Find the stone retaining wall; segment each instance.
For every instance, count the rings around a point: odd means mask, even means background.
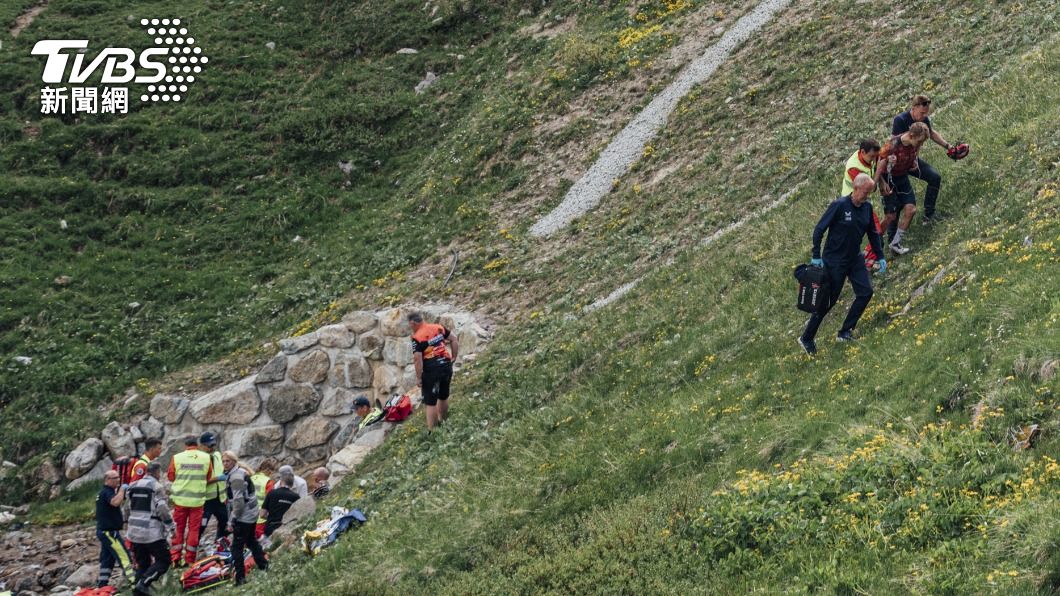
[[[98,436],[87,439],[65,457],[62,476],[68,481],[67,490],[101,479],[112,458],[141,453],[146,438],[162,438],[164,449],[161,461],[166,467],[173,454],[183,449],[183,437],[209,431],[219,434],[221,450],[232,450],[253,467],[268,455],[300,468],[320,463],[335,455],[335,472],[346,473],[380,442],[392,425],[386,423],[351,442],[354,419],[351,402],[360,395],[385,403],[392,395],[414,390],[415,375],[406,316],[413,309],[421,311],[428,322],[439,322],[454,332],[460,346],[460,360],[478,351],[490,336],[471,314],[455,311],[447,305],[429,305],[377,311],[355,311],[344,316],[341,323],[325,326],[313,332],[280,341],[280,351],[254,374],[201,395],[156,394],[150,401],[149,415],[130,425],[111,421]]]

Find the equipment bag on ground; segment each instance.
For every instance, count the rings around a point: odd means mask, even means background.
[[[799,284],[797,303],[797,308],[810,313],[821,312],[829,306],[828,302],[830,297],[828,278],[824,268],[812,265],[802,264],[795,268],[794,275]]]
[[[391,398],[383,408],[384,416],[384,420],[390,422],[400,422],[408,418],[411,414],[413,409],[411,399],[407,393],[399,396],[396,395]]]

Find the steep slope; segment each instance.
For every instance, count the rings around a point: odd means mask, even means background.
[[[415,423],[378,453],[328,501],[371,511],[372,522],[312,562],[296,554],[280,557],[268,584],[255,584],[250,593],[728,592],[771,590],[1003,592],[1056,585],[1055,467],[1055,427],[1057,179],[1057,10],[1054,3],[920,2],[877,16],[861,3],[810,1],[795,3],[681,104],[663,134],[598,208],[548,241],[530,239],[525,230],[554,206],[610,139],[692,54],[720,36],[753,2],[554,3],[537,15],[495,10],[492,3],[439,3],[442,22],[413,3],[278,9],[187,4],[188,14],[216,18],[215,33],[261,64],[222,70],[242,88],[209,87],[219,104],[212,155],[187,170],[202,177],[211,163],[240,165],[218,179],[227,189],[176,223],[223,240],[184,264],[199,290],[234,283],[231,292],[170,294],[147,271],[168,271],[165,259],[86,271],[159,287],[157,327],[120,312],[127,295],[45,289],[62,271],[43,240],[36,261],[19,274],[17,238],[62,238],[38,222],[63,216],[60,154],[22,162],[35,128],[6,121],[5,164],[20,176],[4,197],[5,271],[15,271],[4,297],[20,309],[3,320],[5,351],[26,348],[49,369],[5,369],[4,447],[25,455],[58,437],[57,454],[89,420],[58,416],[63,408],[101,403],[134,379],[223,354],[313,314],[333,315],[332,299],[354,284],[370,286],[343,300],[384,302],[447,296],[495,311],[509,326],[458,387],[453,424],[429,440]],[[791,307],[790,266],[806,258],[810,225],[838,186],[836,167],[862,135],[882,136],[885,120],[919,90],[930,90],[941,106],[937,127],[974,143],[974,158],[951,167],[935,149],[928,154],[945,176],[943,207],[954,216],[942,227],[914,229],[915,254],[895,261],[861,327],[863,342],[845,349],[824,341],[820,359],[807,360],[792,341],[802,320]],[[113,28],[113,13],[56,1],[20,39],[20,47],[81,20]],[[353,80],[379,92],[380,113],[405,105],[397,119],[374,124],[374,103],[354,119],[382,136],[359,143],[343,94]],[[83,207],[104,232],[143,230],[142,243],[166,226],[119,210],[111,220],[90,200]],[[333,162],[353,146],[370,170],[377,141],[393,159],[351,181],[351,196],[335,192],[345,181]],[[93,340],[41,313],[40,294],[61,313],[104,313]],[[1032,421],[1047,429],[1036,451],[1013,455],[1004,442],[1007,428]],[[184,201],[213,183],[163,181],[137,199]],[[586,317],[581,308],[632,280],[644,278],[628,296]],[[428,100],[416,100],[410,89],[429,67],[444,73]],[[103,253],[119,264],[146,251],[124,235]],[[694,248],[718,229],[747,216],[750,223],[704,250]],[[282,90],[323,108],[299,110],[299,102],[253,103],[254,92],[278,99]],[[29,84],[4,95],[23,114],[34,111]],[[459,274],[443,289],[450,238],[461,251]],[[292,147],[269,126],[289,118],[299,122]],[[401,67],[394,50],[418,42],[421,62]],[[353,67],[343,74],[305,66],[318,57]],[[173,251],[195,249],[204,234],[174,237]],[[797,186],[787,203],[759,218],[753,214]],[[13,68],[28,82],[38,65],[21,57]],[[51,141],[80,129],[41,123]],[[144,337],[164,356],[142,367]],[[188,128],[201,127],[199,113],[175,111]],[[268,65],[280,68],[267,83],[249,75]],[[451,234],[419,243],[418,234],[438,227]],[[277,54],[264,54],[265,33],[276,33]],[[453,35],[467,45],[463,71]],[[312,240],[309,246],[287,243],[296,233]],[[74,151],[65,168],[91,157]],[[236,123],[247,137],[222,132]]]
[[[1001,593],[1057,589],[1060,557],[1056,520],[1058,473],[1056,370],[1059,349],[1057,283],[1060,202],[1057,197],[1060,41],[1055,34],[1055,11],[1025,15],[1053,30],[995,63],[946,64],[950,98],[936,125],[973,142],[975,158],[952,166],[931,155],[944,172],[947,221],[941,228],[916,228],[917,253],[894,262],[861,326],[862,342],[847,347],[825,341],[821,357],[808,360],[793,343],[803,319],[791,308],[790,266],[807,257],[810,226],[834,190],[832,159],[821,150],[846,151],[824,139],[834,128],[790,125],[804,140],[794,145],[772,142],[777,162],[743,167],[740,183],[710,185],[728,205],[759,202],[760,188],[782,188],[785,154],[801,152],[799,179],[810,179],[786,209],[775,210],[709,250],[678,250],[672,264],[658,268],[625,298],[587,317],[570,319],[570,307],[528,318],[497,339],[491,354],[461,386],[457,417],[440,436],[429,438],[413,427],[385,447],[332,502],[371,510],[371,522],[313,561],[296,554],[280,559],[284,580],[255,590],[359,593],[708,592],[779,591]],[[816,113],[810,124],[879,112],[879,107],[821,114],[821,97],[788,89],[750,94],[777,118]],[[785,73],[785,85],[821,86],[800,69],[827,68],[870,41],[820,32],[836,43]],[[729,124],[704,117],[725,109],[725,97],[713,96],[699,114],[671,123],[671,159],[680,152],[680,132]],[[632,247],[641,228],[670,225],[664,211],[641,211],[616,205]],[[1035,422],[1044,429],[1042,441],[1031,451],[1015,453],[1008,444],[1009,429]],[[572,232],[615,246],[604,207]],[[954,8],[933,13],[931,27],[976,23],[980,16]],[[798,32],[821,20],[806,14],[804,21],[772,32],[792,44],[815,43]],[[1022,5],[1009,20],[993,21],[998,43],[1022,39],[1003,27],[1023,28]],[[592,265],[619,272],[632,256],[600,253]],[[902,39],[873,45],[881,54],[898,56],[908,49]],[[746,113],[744,137],[767,138]],[[941,45],[934,50],[952,60],[970,49]],[[651,161],[635,174],[649,180],[660,166]],[[751,60],[730,68],[746,75],[760,65]],[[656,196],[656,203],[682,202],[681,194]],[[868,83],[869,98],[890,87]],[[834,317],[821,334],[835,333]]]
[[[621,3],[554,2],[543,11],[517,2],[267,2],[250,5],[192,2],[168,3],[163,11],[183,18],[212,59],[182,103],[139,107],[123,117],[43,117],[39,109],[41,60],[29,51],[39,39],[91,37],[92,50],[105,46],[143,47],[148,41],[137,22],[164,9],[68,0],[51,1],[15,39],[4,39],[0,81],[0,165],[0,303],[0,429],[6,440],[1,455],[33,471],[44,456],[57,458],[75,444],[83,427],[97,428],[125,402],[122,391],[147,395],[166,383],[165,374],[228,355],[232,364],[189,372],[171,384],[201,390],[228,379],[267,354],[262,341],[335,317],[337,299],[371,307],[403,299],[389,285],[428,257],[450,258],[446,245],[491,246],[495,229],[488,209],[469,207],[468,197],[492,197],[517,186],[527,175],[519,159],[535,117],[583,93],[596,76],[616,84],[642,77],[625,63],[664,54],[691,3],[658,4],[637,22]],[[630,23],[655,31],[651,37],[617,51],[600,43],[604,36]],[[0,19],[12,24],[34,3],[12,0],[0,3]],[[464,251],[459,274],[479,273],[484,262]],[[34,480],[25,472],[2,490],[11,499]],[[421,95],[414,88],[430,71],[440,78]],[[578,21],[580,37],[555,38],[557,32]],[[480,307],[492,304],[459,293],[449,299]],[[437,298],[441,290],[423,285],[419,293]],[[133,399],[128,408],[142,410],[146,402]],[[17,363],[16,356],[32,358],[30,366]],[[559,71],[551,56],[562,56]]]

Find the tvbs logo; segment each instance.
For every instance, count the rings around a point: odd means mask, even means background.
[[[146,91],[139,95],[140,102],[181,102],[208,60],[179,19],[141,19],[140,24],[153,39],[155,45],[136,53],[133,49],[106,47],[88,61],[89,41],[84,39],[42,40],[35,44],[31,54],[47,56],[41,80],[48,85],[41,89],[41,114],[109,113],[128,113],[129,83],[146,85]],[[100,86],[72,86],[82,84],[98,72]]]

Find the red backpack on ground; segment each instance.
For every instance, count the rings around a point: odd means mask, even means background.
[[[406,393],[400,396],[395,396],[391,398],[383,409],[385,421],[394,422],[399,422],[408,418],[411,414],[413,409],[411,399]]]

